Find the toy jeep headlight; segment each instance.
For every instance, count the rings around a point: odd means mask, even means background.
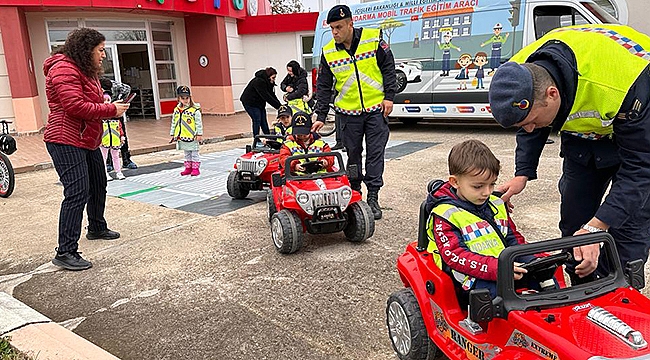
[[[313,215],[316,208],[323,207],[339,207],[343,212],[349,204],[351,198],[352,192],[350,187],[345,186],[337,189],[318,191],[299,191],[296,195],[296,201],[305,212],[310,215]]]
[[[260,158],[262,159],[257,160],[255,170],[255,175],[258,176],[266,169],[268,162],[269,161],[265,158]]]
[[[236,168],[239,169],[241,168],[242,160],[241,158],[237,158],[236,161]]]

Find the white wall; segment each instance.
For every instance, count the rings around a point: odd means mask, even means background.
[[[228,45],[230,69],[234,107],[236,112],[244,110],[239,98],[248,81],[249,81],[248,72],[245,66],[244,42],[242,37],[238,35],[236,19],[227,18],[226,23],[227,45]],[[249,57],[253,57],[253,53],[249,53]]]
[[[628,16],[628,25],[645,34],[650,36],[650,22],[648,22],[647,10],[648,6],[648,0],[627,0]]]
[[[10,86],[7,68],[5,58],[5,52],[1,35],[0,32],[0,119],[12,121],[14,120],[14,114],[11,91]],[[10,131],[14,130],[13,122],[10,126]]]
[[[246,55],[243,58],[244,67],[243,74],[238,74],[245,79],[242,85],[236,86],[233,77],[233,89],[234,97],[238,99],[247,83],[252,79],[256,71],[270,66],[275,68],[278,73],[276,81],[277,85],[275,89],[276,96],[282,101],[282,92],[279,85],[283,78],[287,75],[286,65],[290,60],[295,60],[301,63],[301,47],[299,34],[292,32],[290,33],[260,34],[246,35],[241,36],[243,44],[243,50]],[[311,75],[309,75],[308,82],[311,90]],[[308,73],[312,69],[307,69]],[[233,66],[232,59],[231,66]]]

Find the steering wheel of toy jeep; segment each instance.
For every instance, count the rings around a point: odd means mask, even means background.
[[[322,169],[323,167],[323,163],[319,160],[312,160],[314,161],[309,161],[301,163],[305,170],[304,172],[310,174],[315,173]]]
[[[528,272],[524,274],[523,280],[532,280],[536,282],[542,282],[553,278],[557,268],[573,258],[569,252],[563,252],[556,254],[537,258],[525,264],[522,264],[520,267],[527,270]]]
[[[282,143],[281,143],[276,140],[270,140],[270,139],[266,141],[266,146],[273,150],[280,150],[282,146]]]

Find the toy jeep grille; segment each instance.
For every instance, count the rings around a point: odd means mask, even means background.
[[[340,206],[342,202],[340,198],[340,192],[337,190],[332,191],[317,193],[311,195],[311,199],[313,208],[316,208],[326,206]]]
[[[241,171],[245,171],[254,173],[256,170],[256,162],[258,161],[250,160],[241,160],[241,165],[238,166],[238,170]]]
[[[328,207],[338,207],[341,211],[345,211],[351,199],[352,192],[349,186],[344,186],[340,188],[332,190],[308,191],[301,190],[297,192],[296,197],[297,202],[300,206],[307,214],[312,215],[317,208]]]

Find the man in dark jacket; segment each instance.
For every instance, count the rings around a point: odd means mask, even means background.
[[[340,119],[344,145],[348,152],[348,165],[356,165],[359,174],[351,180],[352,189],[361,191],[361,181],[365,182],[368,192],[367,201],[372,210],[375,219],[382,218],[382,211],[378,201],[378,193],[383,184],[384,158],[389,132],[387,116],[391,113],[396,89],[396,78],[394,57],[387,43],[382,39],[380,30],[368,28],[354,28],[350,8],[345,5],[336,5],[328,13],[327,22],[331,27],[333,39],[323,47],[317,82],[317,97],[316,112],[318,116],[313,128],[314,132],[321,128],[328,113],[333,91],[338,92],[334,102],[334,107]],[[366,141],[366,176],[361,175],[362,165],[363,137]]]
[[[614,237],[623,267],[629,261],[640,259],[647,262],[650,243],[650,115],[650,73],[649,60],[650,38],[626,26],[597,24],[556,29],[520,51],[507,63],[498,68],[490,85],[489,95],[492,112],[496,120],[504,127],[518,126],[515,177],[500,188],[506,200],[522,191],[527,181],[536,179],[539,159],[550,132],[561,132],[561,155],[564,159],[562,176],[559,182],[561,197],[561,220],[559,226],[563,237],[606,230]],[[572,249],[578,264],[568,268],[573,284],[609,274],[606,261],[599,261],[600,249],[598,243]],[[606,198],[602,199],[611,182],[611,188]]]
[[[272,67],[265,68],[257,71],[254,78],[250,81],[242,93],[240,99],[246,111],[252,119],[252,130],[254,136],[259,136],[260,126],[264,134],[270,134],[266,112],[266,102],[276,109],[282,105],[274,93],[275,80],[278,72]]]

